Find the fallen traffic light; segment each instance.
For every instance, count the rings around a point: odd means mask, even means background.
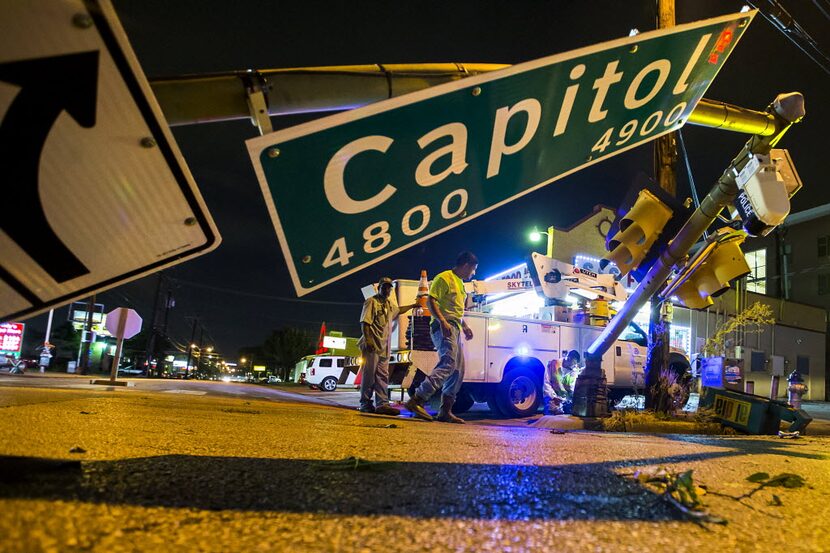
[[[649,190],[644,189],[639,191],[636,201],[628,211],[617,219],[611,229],[616,231],[613,235],[609,234],[607,245],[609,252],[599,265],[602,269],[612,262],[619,268],[620,274],[624,275],[639,268],[648,255],[652,247],[666,225],[673,216],[673,209]]]
[[[729,229],[720,229],[705,247],[698,252],[672,281],[660,295],[664,298],[668,297],[677,298],[677,302],[690,309],[703,309],[713,304],[712,297],[717,297],[730,288],[729,282],[749,274],[750,270],[740,246],[747,236],[742,232]]]

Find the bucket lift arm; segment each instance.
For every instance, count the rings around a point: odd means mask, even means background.
[[[613,301],[625,301],[628,295],[622,285],[610,274],[598,274],[551,258],[538,253],[532,253],[532,266],[529,267],[532,280],[522,279],[506,279],[486,281],[473,281],[465,285],[467,292],[480,295],[515,293],[534,289],[545,298],[564,301],[569,293],[573,292],[589,299],[603,298]]]

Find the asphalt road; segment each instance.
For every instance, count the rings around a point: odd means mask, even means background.
[[[79,378],[47,379],[1,375],[0,388],[0,551],[411,551],[753,551],[757,550],[828,551],[830,514],[830,437],[810,436],[791,441],[772,437],[609,434],[594,432],[552,433],[546,429],[519,426],[503,427],[481,422],[460,426],[362,414],[334,405],[319,392],[308,393],[309,403],[284,390],[223,383],[143,381],[130,388],[90,387]],[[694,470],[694,481],[709,488],[704,500],[710,513],[729,524],[694,523],[630,476],[656,466],[675,471]],[[739,501],[733,499],[760,487],[745,479],[756,472],[800,474],[808,485],[792,489],[766,487]]]

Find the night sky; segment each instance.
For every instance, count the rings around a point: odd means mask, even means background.
[[[316,331],[323,320],[331,327],[356,336],[361,299],[360,287],[385,275],[395,278],[417,278],[422,267],[432,275],[451,266],[457,252],[469,248],[480,256],[479,278],[521,262],[532,246],[525,237],[532,227],[566,226],[588,213],[594,204],[616,205],[639,172],[652,173],[652,146],[645,145],[581,171],[300,299],[296,297],[244,143],[259,133],[248,120],[173,128],[173,133],[224,239],[219,249],[164,272],[174,280],[175,308],[171,311],[170,336],[184,343],[190,339],[188,316],[199,316],[207,328],[208,338],[227,358],[234,358],[239,347],[261,343],[272,329],[291,324]],[[630,28],[654,29],[653,1],[541,1],[315,2],[115,0],[116,9],[148,78],[240,70],[352,64],[450,62],[514,64],[628,35]],[[821,129],[830,129],[830,77],[759,15],[750,27],[705,97],[761,110],[780,92],[801,91],[806,98],[807,118],[789,132],[779,146],[789,149],[805,187],[793,200],[793,212],[830,202],[825,171],[826,155]],[[704,195],[747,139],[743,135],[688,125],[683,132],[699,192]],[[157,277],[151,276],[98,295],[108,309],[123,305],[133,307],[148,319]],[[809,2],[786,1],[784,5],[825,50],[830,50],[830,22]],[[742,3],[727,1],[677,0],[678,24],[739,11]],[[322,116],[272,118],[275,131]],[[684,170],[680,166],[678,195],[689,196]],[[44,325],[42,316],[33,320],[36,326]]]

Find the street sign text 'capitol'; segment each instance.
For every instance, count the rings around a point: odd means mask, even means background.
[[[249,140],[249,150],[298,294],[303,295],[575,171],[682,126],[755,14],[748,12],[642,34],[510,67],[504,70],[428,89]]]

